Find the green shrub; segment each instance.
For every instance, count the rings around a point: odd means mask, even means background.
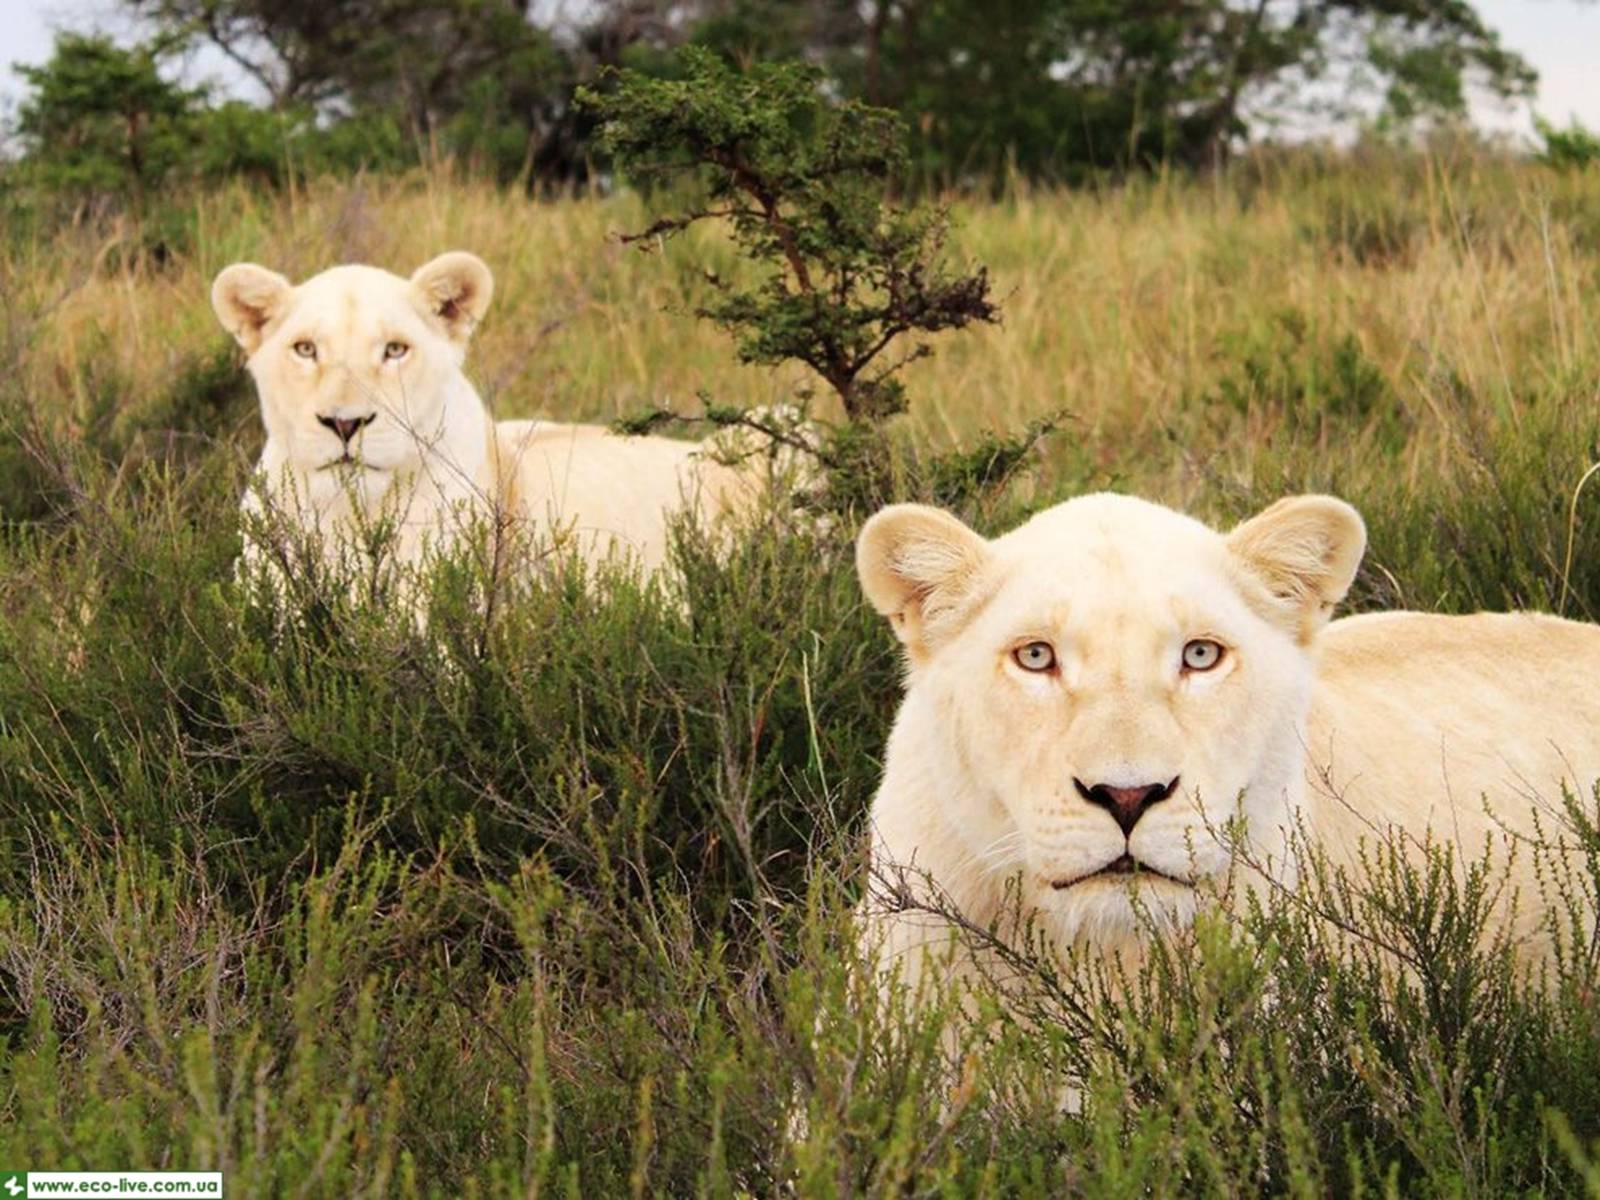
[[[439,571],[426,635],[336,589],[281,611],[232,581],[239,458],[223,441],[182,459],[147,458],[132,438],[125,459],[62,448],[74,504],[5,541],[0,602],[0,1026],[9,1032],[0,1155],[59,1167],[168,1162],[222,1169],[243,1194],[507,1194],[533,1187],[578,1192],[863,1194],[902,1189],[1022,1195],[1231,1192],[1242,1180],[1297,1193],[1572,1191],[1597,1126],[1600,1041],[1588,1012],[1593,969],[1583,958],[1547,994],[1529,990],[1479,939],[1482,893],[1443,870],[1318,878],[1306,898],[1203,927],[1151,961],[1128,989],[1021,959],[1023,1024],[1001,1023],[972,1044],[965,1067],[948,1065],[933,1013],[906,1023],[874,1008],[845,934],[863,820],[896,692],[896,654],[836,542],[760,527],[724,562],[689,528],[678,541],[690,601],[680,608],[632,579],[553,574],[489,614],[473,602],[469,561]],[[1549,574],[1545,554],[1563,519],[1546,454],[1572,428],[1558,421],[1496,444],[1501,487],[1403,503],[1401,493],[1363,497],[1380,562],[1418,558],[1399,584],[1460,607]],[[1386,976],[1369,943],[1333,940],[1324,914],[1430,948],[1419,981]],[[202,363],[174,396],[170,419],[205,424],[243,402]],[[1585,569],[1570,580],[1575,603],[1600,601],[1600,577]],[[1078,1116],[1058,1108],[1068,1084],[1087,1098]],[[1593,879],[1576,879],[1579,912],[1592,910]],[[1360,406],[1337,404],[1327,421],[1361,421]]]
[[[1574,117],[1563,130],[1540,118],[1535,118],[1535,126],[1544,144],[1540,156],[1541,160],[1551,166],[1561,169],[1584,169],[1600,162],[1600,137],[1586,128]]]
[[[171,48],[158,43],[123,49],[105,36],[64,33],[58,39],[52,60],[41,66],[21,66],[19,72],[33,90],[17,111],[16,128],[22,142],[27,171],[43,189],[73,204],[88,204],[107,199],[121,200],[140,209],[181,165],[186,155],[199,95],[164,79],[158,68],[159,59]]]
[[[778,506],[722,556],[691,526],[676,533],[683,601],[630,577],[541,563],[517,589],[485,576],[470,547],[433,573],[424,633],[379,598],[304,580],[281,603],[234,578],[242,532],[237,505],[259,438],[248,381],[222,340],[135,380],[81,327],[64,366],[0,379],[0,1161],[35,1167],[216,1167],[238,1195],[666,1195],[1591,1194],[1600,1146],[1600,1042],[1590,937],[1600,870],[1591,796],[1565,814],[1590,859],[1541,898],[1568,951],[1543,989],[1526,983],[1482,930],[1486,879],[1444,863],[1401,870],[1376,846],[1359,876],[1310,871],[1307,889],[1160,945],[1131,982],[1014,955],[1010,1012],[947,1045],[938,1009],[910,1018],[880,1008],[850,939],[864,828],[902,669],[892,635],[858,597],[845,526],[807,528]],[[1154,492],[1180,477],[1196,512],[1227,521],[1291,491],[1333,489],[1359,505],[1372,540],[1353,604],[1458,611],[1523,604],[1600,615],[1596,493],[1573,494],[1600,441],[1593,361],[1518,357],[1502,381],[1473,384],[1442,335],[1417,367],[1396,373],[1380,348],[1319,309],[1261,304],[1195,347],[1222,381],[1166,413],[1070,422],[1036,450],[1044,470],[1004,489],[1021,442],[901,451],[858,497],[915,494],[959,505],[991,532],[1056,499],[1108,484]],[[1402,976],[1345,926],[1374,931],[1414,960]]]

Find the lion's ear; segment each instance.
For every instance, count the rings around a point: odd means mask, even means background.
[[[1266,615],[1284,625],[1304,643],[1324,624],[1352,584],[1366,547],[1366,529],[1358,512],[1348,504],[1331,496],[1311,495],[1286,498],[1236,527],[1226,538],[1231,556],[1253,581],[1264,586]]]
[[[421,294],[425,309],[441,323],[452,341],[464,344],[487,311],[493,292],[493,277],[487,265],[474,255],[463,251],[453,251],[440,255],[416,270],[410,280]]]
[[[282,314],[293,287],[284,276],[253,263],[236,263],[224,269],[214,280],[211,295],[213,308],[220,322],[248,354],[253,354],[260,344],[268,326]]]
[[[990,555],[988,543],[951,514],[925,505],[901,504],[882,509],[864,524],[857,541],[857,569],[863,591],[871,605],[888,619],[915,661],[959,618]]]

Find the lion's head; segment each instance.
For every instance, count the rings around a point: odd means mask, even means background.
[[[1364,525],[1350,505],[1312,495],[1283,501],[1224,535],[1169,509],[1121,495],[1091,495],[1049,509],[1003,537],[988,541],[940,509],[909,505],[889,507],[866,523],[858,543],[858,567],[866,597],[891,622],[908,655],[907,691],[891,743],[879,805],[932,804],[951,847],[898,846],[934,873],[981,871],[996,880],[1022,874],[1023,898],[1066,937],[1114,937],[1133,931],[1141,909],[1169,920],[1186,921],[1195,909],[1198,882],[1227,871],[1229,825],[1240,816],[1252,845],[1281,862],[1300,784],[1313,667],[1310,642],[1351,582],[1365,546]]]
[[[268,437],[280,445],[284,463],[303,473],[391,472],[418,463],[424,447],[441,436],[452,386],[459,379],[465,346],[492,298],[492,276],[483,261],[463,251],[435,257],[407,280],[370,266],[350,265],[331,268],[298,285],[259,265],[238,262],[222,271],[214,282],[211,301],[220,321],[245,350],[258,390]]]

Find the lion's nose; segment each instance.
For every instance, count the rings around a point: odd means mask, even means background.
[[[317,422],[336,433],[344,444],[348,444],[359,430],[374,421],[376,414],[353,418],[317,416]]]
[[[1178,783],[1177,776],[1165,784],[1150,784],[1127,787],[1099,783],[1087,786],[1075,777],[1074,784],[1080,795],[1091,803],[1104,808],[1114,817],[1125,836],[1130,836],[1137,822],[1150,807],[1172,795]]]

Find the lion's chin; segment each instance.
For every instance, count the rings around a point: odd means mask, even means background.
[[[316,470],[340,473],[384,473],[390,468],[374,463],[368,459],[346,455],[325,461],[318,466]]]
[[[1073,876],[1053,880],[1050,885],[1054,890],[1061,891],[1094,883],[1107,882],[1125,885],[1154,881],[1163,881],[1183,887],[1192,887],[1191,881],[1158,868],[1125,852],[1110,862],[1094,870]]]
[[[1101,871],[1072,882],[1066,887],[1051,886],[1044,889],[1039,904],[1062,940],[1112,944],[1155,932],[1168,932],[1190,926],[1200,906],[1200,892],[1193,884],[1150,871],[1111,873]]]

